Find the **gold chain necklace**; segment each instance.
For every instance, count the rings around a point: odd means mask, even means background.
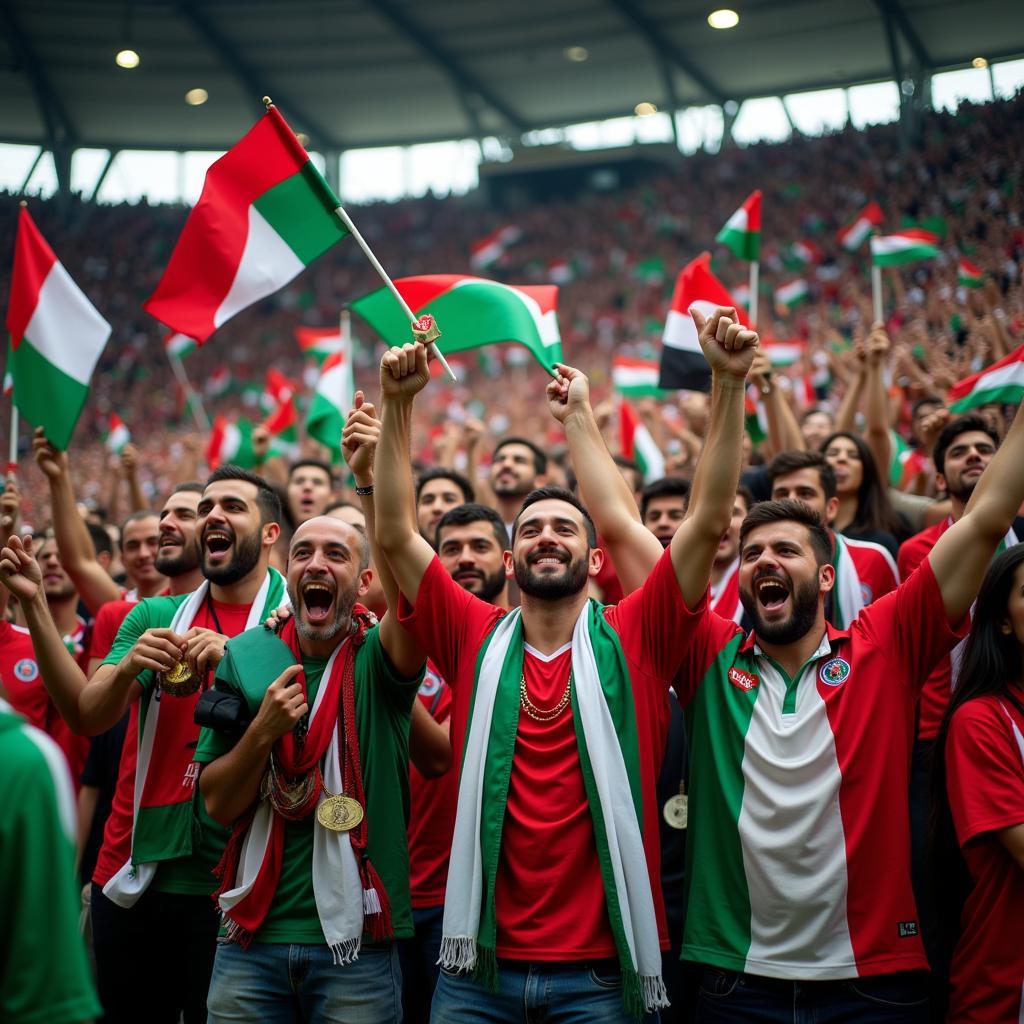
[[[549,709],[542,709],[536,706],[529,697],[524,673],[521,677],[520,694],[521,709],[531,718],[540,722],[550,722],[559,717],[568,705],[570,701],[571,689],[573,677],[571,668],[565,690],[556,705]]]

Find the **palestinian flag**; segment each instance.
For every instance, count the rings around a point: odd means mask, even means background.
[[[88,394],[91,376],[112,330],[68,274],[38,230],[25,207],[20,208],[6,322],[10,338],[10,357],[7,365],[14,384],[14,401],[21,415],[33,426],[43,427],[51,444],[66,450]]]
[[[737,258],[748,261],[758,261],[760,256],[761,222],[761,190],[755,190],[744,202],[742,206],[731,216],[716,237],[716,241],[726,246]]]
[[[861,247],[866,239],[873,233],[874,229],[882,224],[884,216],[880,206],[874,201],[870,201],[852,222],[840,230],[838,234],[838,239],[843,249],[849,252],[855,252]]]
[[[515,225],[507,225],[497,229],[488,235],[474,243],[471,248],[470,263],[471,268],[475,270],[484,270],[496,265],[504,254],[507,248],[514,244],[522,238],[522,230]]]
[[[928,458],[920,451],[909,446],[902,436],[890,428],[889,432],[892,455],[889,470],[889,480],[890,486],[903,490],[910,485],[917,476],[928,467]]]
[[[748,283],[744,282],[731,289],[730,292],[734,299],[736,304],[741,307],[744,313],[748,313],[750,306],[750,301],[751,291]]]
[[[799,278],[782,285],[775,289],[774,296],[776,305],[791,310],[802,303],[808,300],[810,295],[809,286],[806,280]]]
[[[109,415],[107,430],[104,434],[104,443],[108,452],[118,455],[131,440],[130,434],[127,427],[116,412]]]
[[[983,287],[985,275],[983,271],[965,257],[961,256],[959,260],[958,269],[958,282],[961,286],[975,288]]]
[[[989,403],[1018,404],[1024,397],[1024,344],[1002,359],[956,384],[949,392],[950,411],[960,413]]]
[[[667,392],[658,386],[659,372],[659,363],[655,360],[618,356],[612,360],[612,382],[615,389],[620,395],[633,398],[650,396],[657,397],[664,396]]]
[[[719,306],[736,306],[737,304],[723,284],[710,271],[711,254],[704,252],[688,264],[678,275],[664,329],[660,368],[659,386],[666,389],[709,390],[711,376],[710,369],[700,347],[697,330],[688,310],[696,307],[706,318]]]
[[[796,341],[777,341],[767,340],[761,342],[760,349],[769,359],[773,367],[788,367],[797,362],[804,355],[805,348],[802,342]]]
[[[766,440],[768,435],[767,418],[757,388],[752,385],[747,388],[745,395],[745,428],[754,447]]]
[[[252,438],[253,424],[248,420],[242,419],[232,422],[223,416],[217,416],[214,422],[205,454],[207,465],[211,471],[223,464],[233,464],[246,469],[252,469],[255,465]]]
[[[619,407],[620,442],[622,455],[638,463],[645,484],[665,477],[665,462],[662,454],[650,433],[633,407],[627,400],[621,399]]]
[[[556,314],[558,288],[552,285],[509,285],[465,275],[427,275],[399,279],[394,282],[399,292],[417,317],[431,313],[443,334],[437,343],[444,354],[505,342],[515,342],[529,350],[540,364],[550,372],[555,362],[562,361],[562,350]],[[411,339],[409,321],[389,290],[382,288],[352,303],[352,309],[363,317],[389,345],[404,344]]]
[[[789,267],[795,269],[807,266],[820,264],[824,258],[824,254],[818,245],[810,240],[801,240],[793,243],[782,254],[783,262]]]
[[[334,212],[341,204],[276,108],[272,106],[243,139],[209,168],[199,201],[191,212],[158,287],[144,306],[154,317],[201,344],[230,317],[281,288],[347,233]]]
[[[269,414],[262,424],[269,432],[271,436],[269,451],[270,456],[281,456],[294,459],[299,454],[299,444],[297,428],[298,416],[294,395],[289,395],[278,407]]]
[[[343,342],[341,331],[337,328],[326,328],[296,327],[295,336],[302,354],[306,357],[314,360],[322,366],[330,357],[343,350]]]
[[[204,389],[206,394],[211,397],[219,397],[229,392],[232,384],[232,376],[230,370],[225,366],[221,366],[212,372],[206,382]]]
[[[351,349],[334,353],[324,362],[315,388],[306,423],[306,431],[308,435],[326,447],[331,453],[334,461],[339,461],[341,457],[341,435],[347,413],[354,401],[354,385],[351,356]]]
[[[871,238],[871,250],[874,266],[885,267],[901,265],[924,259],[934,258],[939,252],[939,237],[933,233],[919,228],[908,228],[890,235],[875,236]]]
[[[171,332],[166,335],[163,341],[165,351],[169,357],[173,356],[179,360],[193,351],[197,348],[197,344],[195,340],[180,333]]]

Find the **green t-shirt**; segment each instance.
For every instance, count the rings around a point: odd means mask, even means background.
[[[380,876],[388,894],[395,938],[404,938],[413,935],[409,888],[406,830],[409,807],[408,770],[408,740],[411,712],[423,671],[410,680],[400,677],[391,665],[380,642],[378,628],[373,627],[356,653],[354,680],[356,723],[368,823],[367,855]],[[266,919],[254,938],[257,943],[325,943],[315,904],[312,879],[312,858],[315,814],[302,820],[286,824],[281,878]],[[242,694],[254,716],[270,683],[295,660],[286,645],[272,632],[259,628],[245,632],[229,644],[217,672],[217,684]],[[238,738],[203,728],[195,760],[208,763],[232,750]],[[314,699],[326,662],[304,658],[309,700]]]
[[[212,872],[219,861],[230,833],[209,816],[197,786],[192,805],[192,854],[160,862],[151,888],[159,892],[210,895],[218,884]],[[129,612],[117,633],[112,648],[102,664],[117,665],[147,629],[169,627],[178,609],[190,595],[154,597],[142,600]],[[147,713],[155,691],[156,677],[150,669],[136,677],[144,693],[140,698],[138,737],[141,742]]]
[[[5,795],[0,804],[0,1019],[7,1024],[67,1024],[99,1017],[102,1011],[94,989],[79,926],[80,899],[74,871],[74,838],[76,808],[70,775],[63,754],[47,735],[29,725],[0,699],[0,791]]]

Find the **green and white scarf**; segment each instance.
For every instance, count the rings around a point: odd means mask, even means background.
[[[582,772],[592,817],[607,907],[622,973],[624,1006],[635,1018],[669,1004],[661,974],[661,955],[656,915],[641,830],[642,804],[638,734],[629,673],[617,635],[605,620],[600,604],[590,599],[583,608],[574,627],[571,658],[574,683],[571,706]],[[523,627],[519,608],[501,619],[480,651],[465,743],[445,903],[440,964],[451,971],[472,971],[476,979],[494,989],[497,983],[495,887],[520,706],[520,682],[523,670]]]

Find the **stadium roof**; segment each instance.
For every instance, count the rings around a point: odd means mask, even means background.
[[[271,95],[295,130],[308,134],[310,148],[326,151],[492,135],[511,137],[532,129],[631,114],[637,102],[648,101],[666,109],[908,77],[914,67],[929,71],[966,65],[978,55],[991,60],[1024,54],[1024,4],[1019,0],[726,0],[741,16],[737,27],[716,32],[706,20],[715,3],[687,0],[209,0],[0,0],[0,92],[4,97],[0,141],[27,143],[53,149],[85,146],[109,149],[223,149],[235,141],[262,108],[261,96]],[[114,54],[126,46],[137,51],[142,61],[133,71],[114,66]],[[209,101],[190,107],[183,97],[189,89],[206,89]]]

